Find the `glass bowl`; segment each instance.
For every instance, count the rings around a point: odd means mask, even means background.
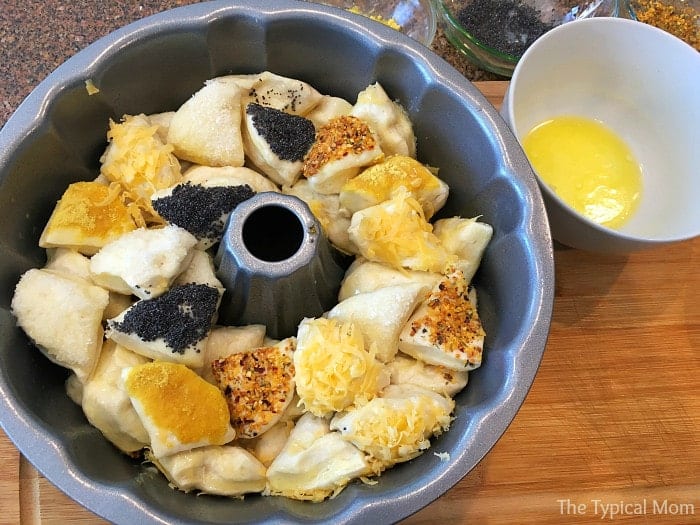
[[[700,0],[625,0],[628,15],[631,19],[641,21],[670,33],[684,41],[700,52]]]
[[[433,0],[438,20],[444,30],[446,36],[453,46],[479,67],[501,75],[510,77],[519,59],[528,47],[540,36],[549,30],[563,23],[584,18],[607,16],[617,16],[619,12],[619,0]]]
[[[354,13],[360,14],[394,28],[398,30],[429,48],[435,36],[437,24],[435,13],[431,5],[431,0],[318,0],[319,3],[344,9]]]

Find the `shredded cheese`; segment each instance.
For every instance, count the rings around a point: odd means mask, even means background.
[[[352,218],[348,232],[351,240],[356,244],[362,256],[372,261],[383,263],[400,270],[405,268],[440,273],[456,261],[456,256],[447,252],[439,239],[432,231],[432,225],[426,220],[422,206],[409,192],[401,188],[396,197],[355,213]]]
[[[384,365],[375,359],[376,350],[373,344],[366,350],[363,336],[353,323],[343,323],[332,319],[319,318],[315,319],[304,319],[299,326],[297,336],[297,348],[294,354],[295,380],[299,397],[306,410],[317,416],[322,417],[344,409],[353,404],[362,404],[372,399],[381,388],[388,384],[389,378],[388,372]]]
[[[163,222],[153,208],[150,199],[155,191],[173,186],[182,180],[179,161],[173,154],[173,146],[162,142],[157,134],[158,126],[151,126],[144,115],[131,116],[127,115],[119,124],[111,120],[107,137],[110,143],[101,159],[101,174],[121,189],[120,195],[139,226],[151,223],[161,224]]]
[[[445,398],[438,402],[430,396],[417,394],[400,397],[375,398],[365,405],[350,412],[332,422],[331,428],[337,428],[346,439],[378,461],[382,468],[387,468],[397,463],[412,459],[430,447],[430,437],[439,434],[448,429],[451,422],[450,414],[455,405],[451,399]]]

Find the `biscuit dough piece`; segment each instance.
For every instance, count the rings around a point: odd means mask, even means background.
[[[107,291],[82,279],[61,274],[50,270],[30,269],[22,275],[15,289],[11,304],[11,308],[18,324],[42,352],[52,361],[61,366],[73,370],[81,381],[86,380],[93,371],[99,357],[103,339],[102,315],[109,301],[109,295]]]
[[[326,125],[334,118],[349,114],[353,107],[347,100],[337,97],[325,95],[315,107],[305,117],[312,121],[314,125],[317,129]]]
[[[83,386],[82,407],[89,422],[99,430],[108,440],[125,453],[132,453],[140,450],[149,444],[148,435],[131,403],[129,396],[120,387],[122,369],[146,363],[148,359],[114,343],[108,339],[104,344],[96,369]]]
[[[350,215],[341,210],[338,195],[334,194],[325,195],[314,191],[307,179],[301,179],[292,186],[283,186],[283,193],[294,196],[304,201],[321,225],[326,236],[336,248],[348,254],[357,253],[357,249],[349,239],[348,230],[350,223]]]
[[[205,284],[218,290],[223,296],[224,290],[224,286],[216,276],[213,258],[208,252],[200,249],[194,249],[190,264],[173,280],[173,286],[178,285],[193,284]]]
[[[439,366],[430,365],[399,352],[388,366],[391,373],[391,384],[398,385],[411,384],[421,386],[448,397],[453,397],[467,386],[468,378],[468,372],[464,370],[458,371]]]
[[[303,81],[286,77],[266,71],[255,74],[233,75],[220,76],[208,81],[207,84],[220,82],[235,85],[241,89],[242,97],[242,103],[244,107],[250,103],[256,103],[280,110],[290,114],[304,116],[319,104],[323,96],[315,88]]]
[[[240,442],[250,452],[264,465],[268,467],[284,448],[291,432],[294,427],[294,422],[290,420],[280,420],[273,426],[263,434],[255,438]]]
[[[104,247],[91,258],[90,268],[94,282],[110,290],[124,294],[133,294],[142,299],[155,298],[167,291],[174,279],[189,265],[197,239],[184,229],[173,225],[168,225],[162,228],[154,229],[140,228],[124,235]]]
[[[47,257],[47,262],[43,269],[54,271],[65,275],[77,277],[85,280],[91,283],[90,259],[76,250],[65,248],[46,249]]]
[[[183,182],[188,182],[201,185],[205,187],[220,186],[240,186],[247,185],[257,193],[268,191],[279,191],[279,189],[274,183],[264,176],[257,172],[247,167],[238,167],[226,166],[220,167],[198,166],[194,166],[185,171],[183,178]]]
[[[404,284],[419,283],[432,289],[443,277],[442,274],[422,271],[398,270],[381,263],[370,261],[362,257],[357,257],[349,267],[341,283],[338,300],[342,301],[356,294],[374,291],[383,287]]]
[[[174,111],[165,112],[147,115],[146,117],[150,125],[157,126],[156,133],[163,143],[167,143],[167,138],[170,124],[175,113]]]
[[[39,246],[45,248],[69,248],[86,255],[93,255],[102,247],[126,233],[134,230],[136,226],[126,206],[118,197],[110,199],[110,187],[98,182],[78,182],[69,185],[54,209],[40,237]]]
[[[208,82],[178,109],[172,117],[168,131],[167,142],[173,145],[175,155],[179,158],[198,164],[209,166],[242,166],[244,162],[244,153],[241,130],[241,90],[237,85],[219,82]]]
[[[206,186],[185,182],[157,192],[151,198],[152,205],[155,211],[169,224],[181,227],[196,237],[198,241],[197,248],[204,250],[209,248],[221,240],[229,215],[238,205],[254,196],[255,192],[248,185],[234,186]]]
[[[184,365],[159,361],[124,368],[122,372],[122,387],[129,397],[149,437],[149,446],[156,459],[184,451],[206,446],[227,444],[235,438],[235,433],[229,423],[229,415],[225,400],[221,392]]]
[[[363,403],[377,395],[380,390],[389,383],[389,375],[383,363],[376,359],[376,344],[366,344],[361,329],[353,323],[323,318],[311,319],[306,317],[299,325],[297,335],[297,347],[294,353],[295,380],[299,397],[306,410],[318,416],[327,416],[342,410],[355,403]]]
[[[211,365],[213,361],[227,357],[233,354],[252,350],[262,346],[274,346],[274,344],[266,345],[264,343],[266,329],[265,325],[257,324],[236,327],[232,326],[214,326],[211,330],[207,338],[203,353],[203,365],[199,372],[201,376],[213,384],[216,384]]]
[[[451,414],[455,405],[453,400],[417,385],[390,385],[383,391],[382,395],[361,406],[336,415],[330,422],[330,429],[339,431],[345,439],[370,456],[375,469],[382,470],[395,464],[413,459],[430,447],[430,438],[447,430],[451,422]]]
[[[341,437],[339,433],[330,431],[328,420],[306,413],[297,422],[285,446],[269,467],[267,471],[268,485],[265,494],[285,496],[297,500],[321,501],[341,491],[352,479],[371,474],[370,466],[362,452]]]
[[[315,141],[305,158],[302,173],[308,179],[313,190],[319,193],[326,194],[339,193],[345,183],[360,172],[362,168],[366,167],[382,158],[383,154],[378,139],[367,123],[356,117],[350,116],[342,116],[333,119],[325,126],[318,130]]]
[[[327,318],[345,322],[352,322],[362,332],[366,344],[374,343],[376,347],[376,358],[387,364],[393,359],[398,350],[399,335],[415,308],[423,299],[429,288],[419,283],[408,283],[406,284],[384,287],[374,291],[358,294],[350,297],[339,303],[327,313]]]
[[[441,366],[458,371],[473,370],[481,365],[485,334],[476,308],[470,299],[468,285],[461,270],[455,270],[443,279],[431,292],[427,299],[420,305],[404,327],[399,338],[399,350],[426,363]]]
[[[54,271],[69,276],[77,277],[83,279],[92,284],[92,275],[90,271],[90,259],[75,250],[64,248],[47,249],[47,263],[43,269]],[[103,320],[115,317],[127,308],[133,303],[131,296],[109,291],[109,302],[103,313]]]
[[[154,463],[174,486],[178,489],[185,492],[195,491],[199,493],[238,498],[242,498],[246,494],[251,493],[262,492],[266,487],[265,466],[250,453],[241,447],[227,445],[223,446],[209,446],[181,452],[157,459],[154,458]]]
[[[437,220],[434,225],[434,232],[447,250],[457,255],[458,260],[455,264],[463,273],[467,282],[471,281],[479,266],[484,252],[492,237],[493,229],[491,225],[479,221],[475,218],[466,218],[455,217]]]
[[[293,355],[295,344],[295,338],[287,338],[274,346],[257,348],[247,351],[232,354],[227,357],[215,360],[211,364],[214,377],[228,404],[232,425],[238,437],[249,439],[265,433],[279,421],[294,397],[295,389]]]
[[[137,302],[117,317],[107,321],[107,337],[137,353],[153,359],[185,364],[192,368],[202,368],[204,361],[203,351],[221,297],[218,289],[202,284],[187,284],[173,287],[165,294],[154,299],[142,300]]]
[[[306,118],[256,103],[250,103],[245,108],[242,127],[244,148],[248,160],[263,173],[276,183],[282,185],[290,185],[295,183],[301,173],[304,157],[309,150],[315,139],[315,128],[312,122]]]
[[[407,190],[401,190],[396,197],[359,211],[353,214],[348,232],[350,239],[358,248],[361,255],[367,259],[389,265],[396,270],[407,269],[441,273],[458,258],[446,250],[432,230],[432,225],[426,220],[420,203],[410,195]]]
[[[350,114],[366,121],[378,135],[381,149],[387,155],[403,155],[415,158],[416,154],[416,140],[410,119],[404,109],[397,102],[391,101],[382,86],[378,82],[369,86],[358,94],[357,101]]]
[[[426,218],[430,219],[435,213],[443,207],[448,197],[449,189],[446,183],[441,180],[425,166],[411,157],[396,155],[387,158],[383,161],[366,169],[346,183],[341,190],[339,198],[341,207],[351,213],[376,205],[395,196],[401,190],[408,190],[413,197],[421,204]]]

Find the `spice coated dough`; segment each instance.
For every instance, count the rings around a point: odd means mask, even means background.
[[[485,334],[477,312],[476,291],[469,284],[493,232],[489,225],[470,218],[429,219],[445,204],[449,189],[434,169],[417,162],[415,139],[408,115],[376,82],[359,93],[355,103],[323,94],[304,82],[267,73],[214,77],[176,111],[152,115],[128,115],[110,124],[99,176],[93,181],[70,184],[41,234],[40,246],[47,250],[47,265],[21,275],[11,305],[19,326],[50,360],[73,371],[66,384],[68,395],[82,407],[89,422],[123,453],[153,462],[177,489],[239,498],[250,492],[318,502],[336,495],[354,478],[369,483],[387,469],[424,453],[434,437],[449,429],[456,394],[467,385],[468,371],[480,366]],[[321,317],[303,319],[295,333],[279,341],[268,338],[264,325],[224,326],[216,324],[218,306],[225,290],[217,277],[212,251],[221,238],[228,215],[239,204],[262,190],[288,193],[306,201],[336,248],[355,257],[342,282],[337,305]]]

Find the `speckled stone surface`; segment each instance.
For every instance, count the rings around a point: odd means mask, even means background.
[[[141,18],[172,8],[198,2],[185,0],[158,0],[154,1],[118,0],[0,0],[0,126],[4,124],[21,102],[41,80],[67,59],[99,38],[118,28]],[[503,78],[475,67],[450,45],[439,29],[432,46],[434,50],[470,80],[494,80]]]

